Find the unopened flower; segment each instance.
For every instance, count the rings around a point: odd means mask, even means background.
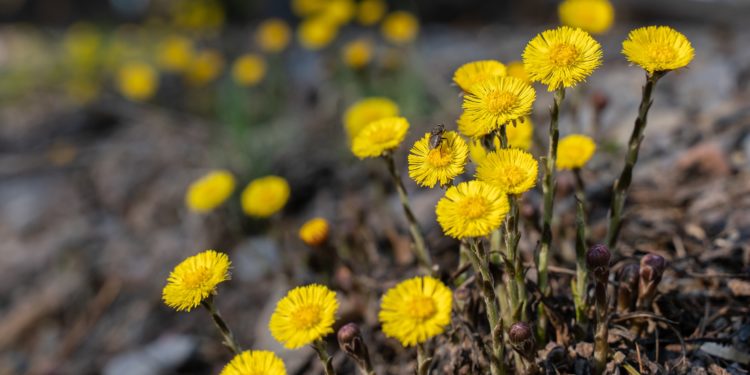
[[[286,375],[287,373],[283,362],[275,353],[268,351],[258,351],[245,351],[235,356],[221,371],[219,375]]]
[[[370,97],[359,101],[348,107],[343,117],[343,121],[350,141],[354,139],[361,130],[372,122],[388,117],[398,116],[400,112],[398,105],[390,99],[382,97]]]
[[[288,200],[290,193],[290,188],[287,181],[284,178],[276,176],[267,176],[251,181],[243,191],[241,195],[241,202],[243,210],[247,215],[262,218],[269,217],[282,209]]]
[[[387,11],[387,3],[383,0],[363,0],[359,2],[357,10],[357,22],[364,26],[372,26],[381,20]]]
[[[269,328],[273,337],[288,349],[295,349],[314,342],[333,332],[333,326],[339,305],[337,301],[335,292],[322,285],[313,284],[292,289],[287,295],[278,302],[269,324]]]
[[[477,179],[492,185],[509,194],[521,194],[533,188],[536,184],[538,172],[538,161],[529,153],[519,149],[500,149],[488,154],[484,160],[477,167]]]
[[[509,210],[509,204],[505,192],[500,189],[481,181],[475,180],[461,183],[448,189],[444,197],[440,199],[436,207],[437,220],[446,235],[459,239],[474,237],[481,237],[489,235],[492,231],[499,227],[502,221]]]
[[[564,25],[584,30],[593,34],[599,34],[604,33],[610,29],[614,21],[614,9],[611,3],[607,0],[566,0],[558,5],[558,13],[561,23]]]
[[[422,343],[433,337],[442,333],[450,322],[452,303],[452,291],[439,280],[426,275],[425,277],[416,277],[402,282],[387,291],[382,299],[380,312],[378,316],[382,326],[383,333],[387,336],[399,340],[403,346],[407,347]]]
[[[562,88],[573,87],[580,82],[586,79],[595,69],[601,65],[602,55],[601,45],[586,32],[580,29],[564,26],[556,29],[544,31],[529,42],[523,53],[524,67],[531,80],[540,82],[548,86],[548,90],[552,91]]]
[[[329,230],[329,223],[323,218],[318,217],[310,220],[303,224],[299,231],[299,236],[302,241],[311,246],[319,246],[327,241]]]
[[[338,32],[338,25],[330,20],[322,16],[316,16],[305,20],[299,24],[297,31],[297,36],[301,45],[308,50],[319,50],[330,44],[335,38]]]
[[[265,76],[267,67],[265,61],[262,56],[255,54],[249,53],[241,56],[236,59],[232,67],[232,77],[237,84],[248,87],[257,85]]]
[[[217,285],[222,282],[230,279],[229,269],[231,264],[227,255],[213,250],[208,250],[188,258],[175,267],[169,275],[167,285],[163,288],[162,299],[166,305],[180,311],[190,311],[215,292]]]
[[[462,106],[464,110],[458,122],[459,130],[466,136],[476,138],[486,135],[505,124],[511,124],[523,118],[529,114],[536,96],[534,89],[528,84],[516,78],[510,77],[493,77],[477,83],[466,93]]]
[[[601,244],[597,244],[590,247],[586,255],[587,268],[592,272],[597,279],[602,282],[606,282],[606,279],[609,274],[609,265],[611,257],[611,254],[607,246]]]
[[[193,59],[186,72],[187,81],[191,84],[197,86],[201,86],[209,83],[215,80],[221,73],[224,68],[224,59],[218,51],[214,50],[203,50],[196,54]]]
[[[434,187],[437,183],[441,186],[447,185],[451,181],[457,176],[462,174],[468,157],[468,147],[465,141],[455,132],[449,131],[442,134],[443,138],[438,147],[432,148],[430,145],[431,133],[426,133],[424,137],[416,142],[412,148],[408,157],[409,171],[409,176],[421,186],[430,187]]]
[[[419,21],[413,14],[405,11],[396,11],[387,15],[383,21],[381,31],[386,40],[394,44],[399,45],[407,44],[411,42],[416,38],[419,28]]]
[[[678,69],[686,66],[691,62],[694,56],[694,50],[689,40],[682,34],[667,26],[649,26],[632,30],[623,44],[622,52],[630,62],[639,65],[650,74]]]
[[[352,151],[354,155],[361,159],[372,157],[379,157],[385,152],[392,150],[398,147],[405,137],[409,127],[408,121],[402,117],[387,117],[371,123],[361,130],[353,140],[352,145]]]
[[[362,69],[370,63],[372,56],[373,49],[372,42],[366,39],[358,39],[353,41],[352,41],[343,46],[342,51],[342,59],[346,65],[353,69]]]
[[[147,64],[142,62],[129,62],[120,67],[117,73],[116,80],[117,87],[121,94],[130,100],[139,101],[143,101],[152,97],[155,93],[158,87],[158,74],[154,68]]]
[[[508,147],[515,148],[528,151],[531,147],[533,140],[533,124],[530,118],[526,117],[521,121],[516,122],[515,125],[510,124],[506,126],[506,135],[508,143]],[[475,138],[470,141],[469,148],[471,159],[477,164],[481,164],[489,152],[484,146],[482,138]],[[499,136],[494,136],[492,140],[495,151],[501,148],[501,142]]]
[[[256,32],[255,37],[256,42],[262,51],[270,53],[277,53],[283,51],[289,44],[291,37],[291,30],[288,24],[284,20],[277,18],[269,18],[260,23]]]
[[[193,58],[194,50],[193,44],[191,40],[183,36],[175,35],[171,35],[161,41],[157,49],[157,62],[162,69],[168,72],[182,72],[186,70]]]
[[[464,64],[456,70],[453,77],[453,81],[464,91],[469,91],[470,88],[477,83],[493,77],[501,77],[506,75],[506,67],[500,61],[492,60],[483,60],[479,61],[475,61]]]
[[[592,157],[596,149],[596,143],[589,137],[584,135],[572,134],[560,139],[557,152],[557,158],[556,165],[558,170],[575,169],[582,168]]]
[[[219,206],[229,198],[234,190],[235,186],[235,180],[233,176],[229,171],[223,170],[214,170],[195,181],[188,188],[185,199],[187,207],[192,211],[202,213],[210,211]]]

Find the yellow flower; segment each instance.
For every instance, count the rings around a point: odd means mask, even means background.
[[[286,369],[282,360],[272,352],[268,351],[245,351],[235,356],[221,371],[220,375],[287,375]]]
[[[302,21],[299,25],[297,31],[297,35],[301,45],[308,50],[319,50],[330,44],[335,38],[338,32],[338,26],[334,23],[322,16],[316,16]]]
[[[494,60],[481,60],[467,63],[458,68],[454,73],[453,80],[463,91],[468,92],[471,87],[475,84],[493,77],[500,77],[506,75],[506,67],[501,62]]]
[[[533,124],[530,118],[526,117],[523,121],[518,121],[515,126],[511,125],[506,125],[506,134],[509,147],[516,148],[528,151],[531,147],[533,140]],[[488,152],[483,144],[483,140],[480,138],[478,139],[473,139],[469,145],[469,149],[471,158],[477,165],[485,159]],[[494,149],[501,149],[501,144],[499,136],[495,136],[493,139]]]
[[[590,160],[594,153],[596,148],[595,142],[589,137],[584,135],[572,134],[560,139],[557,152],[557,158],[556,165],[558,170],[581,168]]]
[[[235,60],[232,69],[232,75],[235,82],[242,86],[248,87],[257,85],[264,77],[267,69],[265,60],[260,55],[249,53],[241,56]]]
[[[581,29],[594,34],[599,34],[607,32],[612,26],[614,19],[614,9],[611,3],[607,0],[564,0],[558,7],[558,12],[560,20],[563,25]]]
[[[506,66],[506,72],[507,76],[515,77],[525,82],[529,82],[530,81],[527,73],[526,72],[522,61],[511,61]]]
[[[102,33],[96,27],[91,24],[82,22],[78,22],[71,26],[65,33],[63,44],[67,61],[71,68],[83,72],[89,72],[95,68],[97,64],[99,55],[102,45]]]
[[[530,153],[519,149],[500,149],[488,154],[482,163],[478,164],[476,174],[478,180],[483,181],[496,187],[510,194],[521,194],[533,188],[536,184],[538,169],[538,163]]]
[[[481,137],[497,129],[502,125],[514,123],[530,113],[536,95],[534,89],[528,84],[516,78],[510,77],[495,77],[476,83],[464,96],[463,106],[464,112],[458,122],[459,130],[468,137]]]
[[[324,9],[322,16],[326,18],[331,22],[339,26],[348,23],[353,17],[356,11],[355,5],[352,0],[328,0]]]
[[[523,53],[524,68],[532,81],[538,81],[548,86],[548,91],[554,91],[561,88],[572,87],[584,80],[601,64],[602,52],[600,44],[583,30],[563,26],[556,29],[544,31],[529,42]]]
[[[370,97],[357,102],[348,107],[344,114],[343,121],[350,141],[354,139],[362,129],[374,121],[387,117],[399,116],[400,111],[398,105],[390,99],[381,97]]]
[[[169,274],[167,285],[163,288],[162,299],[166,305],[179,311],[190,311],[215,292],[217,285],[222,282],[230,279],[229,270],[231,263],[227,255],[213,250],[207,250],[184,260]]]
[[[183,0],[172,3],[176,6],[173,12],[174,16],[173,23],[176,27],[201,32],[213,32],[219,29],[224,23],[225,15],[222,5],[217,0]]]
[[[325,7],[327,0],[292,0],[291,6],[294,14],[300,17],[306,17],[322,11]]]
[[[216,79],[221,73],[224,66],[224,60],[222,56],[218,51],[212,50],[205,50],[196,54],[187,71],[186,76],[189,83],[198,86],[207,84]]]
[[[405,280],[387,291],[382,299],[379,320],[382,324],[382,331],[386,336],[397,339],[405,347],[413,346],[425,342],[431,338],[444,332],[446,326],[450,325],[452,304],[452,291],[439,280],[429,276],[424,276]]]
[[[291,30],[288,24],[284,20],[276,18],[269,18],[259,24],[255,37],[256,42],[262,51],[270,53],[277,53],[283,51],[289,44],[291,37]]]
[[[187,207],[192,211],[202,213],[210,211],[225,202],[231,195],[235,187],[235,180],[231,173],[225,170],[216,170],[211,172],[192,183],[189,187],[185,198]]]
[[[394,11],[386,16],[382,24],[381,31],[386,40],[394,44],[401,45],[410,43],[416,38],[419,28],[419,23],[417,18],[411,13],[404,11]]]
[[[122,95],[131,100],[138,101],[143,101],[152,97],[155,93],[158,87],[158,75],[155,69],[143,62],[127,62],[118,69],[116,80],[117,88]]]
[[[388,117],[372,122],[359,132],[352,142],[352,151],[357,158],[364,159],[370,157],[379,157],[385,152],[389,151],[398,147],[405,137],[409,127],[408,121],[402,117]]]
[[[269,217],[282,209],[287,202],[290,194],[290,188],[287,182],[284,178],[276,176],[268,176],[252,180],[243,191],[241,195],[241,203],[243,210],[247,215],[255,217],[264,218]]]
[[[463,182],[456,186],[450,187],[443,198],[437,203],[436,210],[437,220],[446,235],[459,239],[471,237],[481,237],[489,235],[492,231],[499,227],[509,209],[509,204],[505,192],[493,186],[481,181],[473,180],[474,181]]]
[[[275,310],[270,319],[269,328],[273,337],[288,349],[296,349],[320,339],[333,332],[333,326],[339,305],[337,301],[335,292],[322,285],[313,284],[311,285],[294,288],[283,298],[278,303]]]
[[[430,143],[431,133],[426,133],[424,137],[416,142],[412,148],[408,157],[409,171],[409,176],[421,186],[428,187],[433,187],[437,184],[444,186],[448,184],[457,176],[462,174],[468,157],[468,147],[463,139],[454,131],[443,132],[443,139],[438,147],[434,148],[430,148]]]
[[[381,20],[387,11],[387,3],[383,0],[361,0],[357,9],[357,22],[364,26],[372,26]]]
[[[628,39],[623,42],[622,52],[630,62],[639,65],[649,73],[673,70],[687,66],[692,60],[694,56],[694,50],[689,40],[682,34],[667,26],[650,26],[633,30],[628,34]]]
[[[329,223],[323,218],[318,217],[308,221],[299,229],[299,238],[309,246],[320,246],[327,241],[329,230]]]
[[[373,47],[371,41],[364,39],[359,39],[348,43],[342,48],[342,58],[346,65],[353,69],[360,69],[366,66],[371,61]]]
[[[186,70],[192,60],[194,52],[193,48],[193,44],[191,40],[185,37],[176,35],[172,35],[164,39],[159,45],[157,49],[158,53],[158,63],[161,68],[168,72],[181,72]]]

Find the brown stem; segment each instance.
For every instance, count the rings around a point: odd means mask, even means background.
[[[312,345],[313,348],[316,352],[324,368],[325,375],[336,375],[332,362],[332,357],[328,354],[325,342],[319,338],[318,340],[314,341]]]

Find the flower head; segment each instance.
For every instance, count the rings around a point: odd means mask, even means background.
[[[481,60],[467,63],[459,67],[454,73],[453,80],[462,90],[466,92],[470,90],[473,85],[492,77],[500,77],[506,75],[506,67],[500,61],[492,60]]]
[[[364,26],[372,26],[381,20],[387,11],[387,3],[383,0],[361,0],[357,9],[357,22]]]
[[[289,25],[284,20],[277,18],[269,18],[260,23],[256,32],[255,37],[256,42],[262,51],[272,53],[277,53],[283,51],[289,44],[291,37],[291,31]]]
[[[193,57],[194,51],[192,41],[184,36],[173,35],[164,39],[159,45],[157,59],[159,66],[167,72],[182,72],[188,67]]]
[[[516,78],[510,77],[495,77],[477,83],[464,95],[463,107],[464,111],[458,122],[459,130],[466,136],[475,138],[483,136],[497,129],[502,125],[513,123],[529,114],[535,99],[535,91],[530,85]]]
[[[481,181],[475,180],[461,183],[448,189],[445,195],[438,203],[436,207],[437,220],[446,235],[459,239],[471,237],[480,237],[489,235],[494,229],[498,228],[508,211],[509,207],[507,196],[502,190]]]
[[[264,77],[267,69],[265,61],[262,56],[256,54],[248,53],[237,58],[234,63],[232,69],[232,77],[237,84],[248,87],[257,85]]]
[[[405,11],[394,11],[386,16],[383,21],[381,31],[386,40],[394,44],[399,45],[407,44],[411,42],[416,38],[419,28],[419,21],[413,14]]]
[[[241,195],[241,202],[243,210],[247,215],[255,217],[264,218],[269,217],[279,211],[285,206],[290,194],[290,188],[287,182],[284,178],[276,176],[268,176],[252,180],[243,191]]]
[[[234,190],[235,186],[235,180],[233,176],[229,171],[223,170],[215,170],[195,181],[188,188],[185,199],[187,207],[192,211],[202,213],[211,211],[228,199]]]
[[[557,155],[556,167],[560,170],[581,168],[590,160],[594,153],[596,148],[595,142],[589,137],[584,135],[572,134],[561,139],[558,146]]]
[[[536,184],[538,169],[538,163],[530,153],[519,149],[500,149],[488,154],[484,160],[478,165],[476,173],[477,179],[492,185],[510,194],[521,194],[533,188]]]
[[[299,238],[309,246],[318,246],[323,244],[327,240],[329,231],[329,223],[323,218],[318,217],[310,220],[303,224],[299,231]]]
[[[220,375],[287,375],[286,369],[282,360],[272,352],[268,351],[252,351],[248,350],[237,355],[221,370]]]
[[[687,66],[692,60],[694,56],[694,50],[689,40],[682,34],[667,26],[650,26],[633,30],[629,34],[627,39],[623,43],[622,52],[630,62],[639,65],[649,73],[674,70]]]
[[[342,59],[346,65],[353,69],[362,69],[371,61],[373,49],[372,42],[366,39],[358,39],[344,45],[342,49]]]
[[[227,255],[213,250],[207,250],[186,259],[178,265],[174,269],[169,275],[167,285],[163,288],[162,299],[166,305],[180,311],[189,311],[198,306],[201,302],[214,293],[218,284],[230,279],[229,269],[231,264]]]
[[[449,131],[442,134],[443,139],[438,147],[431,148],[430,143],[431,133],[426,133],[424,137],[416,142],[412,148],[408,157],[409,171],[409,176],[421,186],[428,187],[433,187],[437,184],[444,186],[448,184],[457,176],[463,173],[468,155],[468,148],[465,141],[455,131]]]
[[[398,147],[405,137],[409,127],[408,121],[402,117],[388,117],[372,122],[359,132],[352,142],[352,151],[357,158],[364,159],[370,157],[379,157],[385,152],[392,150]]]
[[[525,82],[530,82],[528,75],[525,70],[524,65],[522,61],[510,61],[506,66],[506,72],[507,76],[515,77]]]
[[[533,139],[533,124],[528,116],[514,125],[506,125],[506,134],[509,147],[528,151],[531,147]],[[470,156],[473,161],[478,164],[482,163],[488,153],[481,138],[471,140],[469,146]],[[501,145],[500,138],[496,135],[493,139],[494,150],[500,149]]]
[[[382,324],[382,330],[385,335],[399,340],[404,347],[412,346],[422,343],[435,336],[441,334],[450,322],[452,303],[452,291],[439,280],[429,276],[417,277],[402,282],[387,291],[382,299],[379,319]]]
[[[152,97],[155,93],[158,87],[158,75],[155,69],[146,63],[140,62],[130,62],[125,64],[118,70],[116,80],[117,86],[121,94],[127,98],[134,101],[143,101]]]
[[[288,349],[295,349],[311,343],[333,332],[333,326],[339,305],[336,299],[336,294],[325,286],[313,284],[292,289],[286,296],[279,301],[269,323],[269,328],[273,337]]]
[[[398,116],[400,111],[398,105],[390,99],[382,97],[370,97],[359,101],[350,106],[344,114],[343,121],[350,141],[354,139],[362,129],[372,122],[388,117]]]
[[[334,40],[338,32],[338,25],[327,18],[323,16],[315,16],[305,20],[299,24],[297,31],[297,35],[301,45],[308,50],[319,50],[327,46]]]
[[[607,0],[566,0],[558,5],[558,12],[560,20],[563,25],[581,29],[594,34],[599,34],[604,33],[610,29],[614,20],[614,9],[611,3]]]
[[[544,31],[529,42],[523,53],[524,68],[532,81],[538,81],[548,86],[548,91],[554,91],[561,88],[572,87],[584,80],[601,64],[602,52],[600,44],[585,31],[565,26],[556,29]]]
[[[325,8],[326,2],[328,0],[291,0],[291,7],[294,14],[300,17],[310,16],[321,11]]]
[[[343,25],[349,22],[355,14],[356,10],[355,3],[351,0],[328,0],[321,16],[325,17],[336,25]]]
[[[221,73],[224,67],[224,59],[218,51],[214,50],[205,50],[197,53],[188,68],[186,73],[186,77],[189,83],[193,85],[199,86],[207,84],[216,79]]]

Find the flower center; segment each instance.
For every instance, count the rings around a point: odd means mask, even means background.
[[[660,64],[664,64],[669,63],[676,59],[676,54],[674,49],[670,46],[664,44],[658,43],[653,43],[648,46],[647,49],[649,57],[655,62]]]
[[[406,306],[407,310],[407,314],[416,319],[424,320],[428,319],[433,316],[436,312],[436,308],[434,300],[432,298],[424,296],[416,296],[409,301]]]
[[[576,48],[568,44],[563,43],[555,45],[551,50],[549,55],[551,63],[557,67],[565,67],[569,66],[574,63],[577,58],[579,54]]]
[[[451,160],[451,153],[446,150],[443,150],[443,144],[440,147],[430,150],[427,156],[427,163],[433,167],[444,167],[450,164]]]
[[[500,113],[507,112],[516,102],[516,96],[509,92],[505,91],[491,91],[487,96],[487,108],[489,112],[494,113]]]
[[[182,281],[184,285],[187,289],[197,289],[201,287],[210,277],[210,270],[206,267],[199,267],[192,271],[185,274]]]
[[[319,306],[315,305],[306,305],[298,308],[292,315],[292,321],[296,328],[302,330],[307,330],[318,324],[320,321],[321,310]]]
[[[390,141],[393,139],[393,135],[390,130],[381,129],[380,130],[373,132],[371,137],[371,141],[374,143],[385,143]]]
[[[521,184],[524,179],[525,179],[526,175],[524,170],[514,165],[506,167],[505,171],[505,177],[511,187]]]
[[[466,218],[470,219],[474,219],[478,218],[482,216],[486,213],[487,209],[487,203],[484,197],[478,196],[473,197],[468,197],[464,199],[459,202],[458,210],[460,214]]]

